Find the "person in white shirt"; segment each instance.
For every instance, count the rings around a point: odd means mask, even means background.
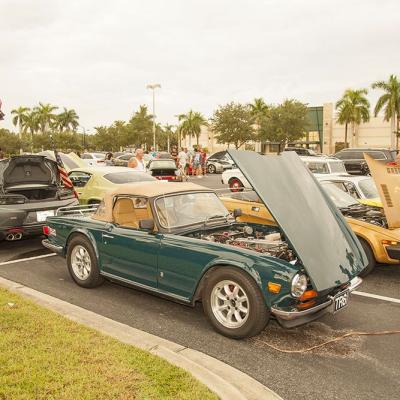
[[[146,168],[143,157],[144,155],[143,149],[139,148],[135,150],[135,157],[133,157],[129,160],[128,165],[128,167],[132,168],[135,170],[145,172],[146,170]]]
[[[189,156],[187,152],[187,149],[181,148],[181,150],[178,155],[178,167],[181,174],[184,178],[188,179],[187,174],[187,168],[189,160]]]

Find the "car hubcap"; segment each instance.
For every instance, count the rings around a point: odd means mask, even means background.
[[[241,189],[241,185],[239,181],[237,180],[235,180],[231,182],[231,190],[234,191],[239,191]]]
[[[225,327],[234,329],[242,326],[247,321],[250,307],[247,295],[240,285],[235,282],[228,280],[224,280],[215,285],[211,293],[211,305],[212,311],[216,319]]]
[[[87,249],[80,245],[76,245],[72,251],[71,258],[71,263],[74,274],[81,280],[86,280],[90,274],[91,270],[91,259]]]

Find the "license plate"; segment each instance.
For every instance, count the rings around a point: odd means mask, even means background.
[[[344,308],[348,305],[349,299],[349,291],[345,291],[337,294],[334,298],[334,313]]]
[[[46,211],[38,211],[37,214],[37,221],[40,222],[44,222],[48,216],[54,216],[54,210],[48,210]]]

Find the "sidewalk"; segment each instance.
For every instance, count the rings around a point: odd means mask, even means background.
[[[246,374],[216,359],[205,354],[118,322],[69,303],[6,279],[0,277],[0,286],[10,291],[23,296],[74,321],[88,326],[119,340],[124,343],[132,345],[156,355],[179,367],[185,369],[223,400],[282,400],[277,394]]]

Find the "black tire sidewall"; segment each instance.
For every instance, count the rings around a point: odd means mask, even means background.
[[[375,259],[374,254],[369,244],[366,240],[362,238],[358,238],[362,246],[367,257],[368,263],[368,264],[359,275],[361,277],[366,277],[374,268],[376,264],[376,260]]]
[[[216,172],[216,167],[212,164],[210,164],[207,169],[208,171],[208,173],[213,174]]]
[[[67,253],[67,264],[69,272],[72,278],[79,286],[87,288],[92,288],[98,286],[102,283],[104,279],[100,274],[97,257],[95,252],[93,246],[88,238],[81,234],[72,237],[68,244]],[[82,280],[76,276],[72,268],[71,261],[71,256],[73,249],[78,245],[84,247],[87,251],[90,257],[91,261],[91,269],[88,279]]]
[[[240,339],[257,335],[265,327],[269,320],[270,314],[260,290],[253,278],[247,273],[237,268],[223,267],[214,271],[207,279],[203,292],[202,299],[204,312],[207,318],[215,330],[225,336],[236,339]],[[215,317],[211,307],[211,293],[215,285],[224,280],[230,280],[239,284],[247,294],[249,301],[250,309],[250,313],[245,324],[238,328],[233,329],[223,326]]]

